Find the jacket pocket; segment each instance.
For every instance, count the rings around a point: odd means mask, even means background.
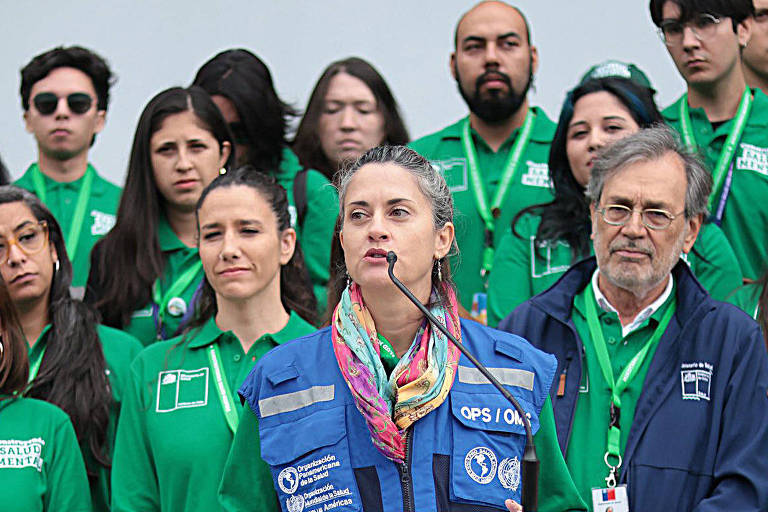
[[[525,443],[524,421],[504,397],[496,393],[483,394],[458,392],[454,390],[451,394],[452,428],[452,443],[450,459],[450,501],[459,504],[470,504],[491,506],[495,509],[504,509],[504,499],[511,498],[520,503],[521,497],[521,464]],[[519,398],[520,404],[529,416],[534,432],[538,429],[538,415],[532,405]],[[452,506],[449,510],[463,510]]]
[[[631,463],[627,477],[630,491],[629,499],[633,510],[693,510],[702,499],[711,494],[714,478],[712,474],[699,472],[695,470],[670,467],[664,467],[647,464]]]
[[[354,471],[352,467],[346,429],[345,406],[318,411],[289,423],[261,422],[259,427],[262,459],[270,465],[275,486],[282,509],[287,512],[303,511],[307,512],[333,509],[355,511],[362,511],[362,505]]]

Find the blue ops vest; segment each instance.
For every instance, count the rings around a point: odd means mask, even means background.
[[[366,424],[339,369],[332,347],[330,327],[273,349],[259,361],[238,392],[258,418],[262,458],[270,465],[276,491],[283,512],[305,512],[330,510],[359,511],[439,511],[467,510],[461,504],[473,504],[472,511],[504,510],[504,499],[521,500],[521,464],[525,442],[523,420],[503,397],[462,354],[454,384],[445,402],[412,425],[407,432],[406,462],[401,465],[386,458],[374,447]],[[462,321],[462,342],[505,386],[519,402],[529,416],[534,433],[538,430],[540,413],[549,391],[556,367],[555,357],[534,348],[520,337],[485,327],[470,321]]]

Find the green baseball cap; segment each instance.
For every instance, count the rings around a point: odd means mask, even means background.
[[[580,79],[578,86],[582,85],[588,80],[601,78],[614,77],[627,79],[633,82],[637,85],[647,88],[654,92],[656,91],[652,86],[646,74],[634,64],[622,62],[617,60],[608,60],[591,67]]]

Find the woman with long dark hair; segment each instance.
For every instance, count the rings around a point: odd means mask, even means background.
[[[31,193],[13,186],[0,187],[0,233],[5,240],[0,272],[7,285],[28,345],[30,363],[29,386],[24,395],[54,404],[68,414],[76,433],[89,476],[94,509],[101,511],[109,510],[109,474],[115,430],[128,366],[140,349],[140,345],[136,339],[120,331],[97,324],[97,314],[87,305],[70,297],[72,267],[66,251],[61,228],[49,210]]]
[[[7,512],[38,512],[64,510],[84,512],[92,510],[85,468],[74,431],[67,415],[55,406],[35,399],[21,398],[21,394],[26,386],[29,370],[26,344],[13,303],[4,280],[0,276],[0,449],[3,453],[0,465],[0,478],[5,492],[0,492],[0,510]],[[10,242],[16,238],[6,238],[5,233],[0,233],[0,260],[4,259],[10,249]]]
[[[321,306],[325,306],[325,287],[329,279],[330,246],[335,220],[338,214],[338,202],[335,191],[321,173],[303,166],[287,142],[288,121],[296,115],[293,109],[278,97],[268,68],[255,54],[243,49],[231,49],[219,53],[201,67],[194,80],[194,84],[206,90],[219,107],[235,138],[239,165],[249,164],[259,171],[274,176],[279,184],[286,189],[291,213],[291,222],[304,249],[305,260],[318,302]]]
[[[231,394],[246,377],[257,360],[274,346],[312,332],[316,306],[290,217],[285,190],[271,177],[247,166],[218,177],[203,192],[197,205],[198,247],[205,274],[195,315],[182,336],[149,347],[138,356],[132,367],[132,384],[128,390],[118,433],[113,474],[113,511],[206,511],[218,509],[217,488],[241,410],[240,402]],[[276,505],[272,486],[251,491],[260,497],[259,511]]]
[[[589,202],[584,194],[590,175],[591,164],[600,148],[614,141],[663,121],[653,98],[654,92],[646,76],[637,67],[614,61],[609,61],[591,69],[576,88],[567,94],[550,151],[549,172],[555,199],[549,203],[532,206],[521,211],[513,220],[511,230],[505,234],[496,251],[488,291],[488,325],[494,326],[520,304],[554,284],[571,265],[592,254]],[[692,251],[685,256],[696,276],[713,297],[722,300],[741,283],[741,273],[733,250],[719,227],[710,223],[704,223]]]
[[[409,141],[409,134],[401,117],[397,103],[388,85],[380,73],[369,62],[357,57],[350,57],[332,63],[323,71],[310,96],[305,113],[297,130],[292,147],[303,166],[320,170],[330,181],[345,162],[354,161],[366,151],[380,145],[406,145]]]
[[[216,106],[205,91],[197,87],[185,89],[176,87],[163,91],[150,100],[140,117],[134,138],[125,185],[113,230],[96,244],[91,255],[91,267],[85,299],[98,309],[105,324],[121,329],[135,336],[145,345],[177,335],[193,314],[195,297],[202,281],[203,274],[196,248],[195,206],[204,188],[234,161],[232,137],[226,123]]]

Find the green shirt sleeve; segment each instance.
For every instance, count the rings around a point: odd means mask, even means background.
[[[530,240],[523,229],[519,229],[520,237],[516,236],[510,227],[503,236],[494,256],[493,269],[490,275],[488,285],[488,302],[487,309],[489,326],[494,327],[519,305],[534,296],[530,277],[531,271],[530,250],[529,252]],[[526,220],[522,219],[519,224],[521,228]]]
[[[66,417],[57,426],[53,436],[54,441],[49,461],[50,465],[47,471],[48,482],[47,489],[44,499],[45,503],[44,511],[62,511],[85,512],[92,510],[87,476],[83,460],[72,424]]]
[[[716,224],[708,223],[703,225],[694,246],[698,254],[693,253],[689,254],[690,266],[696,277],[714,299],[724,301],[736,289],[742,285],[742,274],[738,260],[728,240],[723,232]]]
[[[334,233],[335,224],[339,213],[338,197],[335,189],[322,174],[316,171],[309,171],[307,178],[307,208],[303,226],[301,226],[299,236],[306,266],[313,284],[313,288],[318,301],[319,309],[323,309],[326,302],[326,286],[329,280],[330,254],[331,243]]]
[[[269,467],[261,458],[258,424],[258,419],[249,406],[245,405],[225,466],[218,493],[220,503],[226,511],[231,512],[249,511],[254,512],[279,512],[280,508]]]
[[[118,429],[112,466],[112,508],[113,512],[128,511],[160,511],[160,495],[158,487],[156,471],[143,414],[151,405],[146,395],[148,383],[144,382],[139,358],[131,367],[131,377],[126,388]]]
[[[540,427],[534,437],[534,441],[538,457],[540,461],[539,482],[539,512],[558,512],[576,510],[587,510],[586,505],[581,498],[573,482],[558,444],[553,411],[550,397],[548,396],[542,409],[539,419]]]

